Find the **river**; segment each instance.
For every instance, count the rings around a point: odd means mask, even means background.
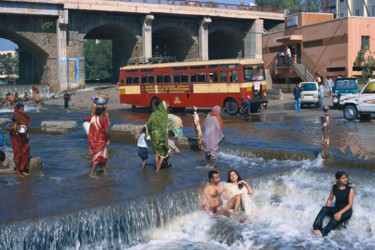
[[[31,156],[42,156],[44,165],[42,171],[32,173],[29,177],[20,179],[12,175],[0,175],[0,249],[217,249],[375,249],[375,184],[374,180],[375,168],[375,131],[374,120],[363,122],[348,122],[339,113],[331,116],[330,132],[331,158],[325,161],[320,158],[321,138],[320,111],[306,109],[298,113],[264,110],[252,117],[224,116],[224,129],[225,139],[221,145],[217,169],[221,176],[222,181],[226,181],[228,171],[234,167],[254,189],[253,200],[257,208],[257,216],[251,219],[252,223],[241,223],[235,220],[218,216],[210,216],[202,211],[199,196],[202,187],[207,181],[207,174],[210,169],[206,164],[203,154],[196,151],[183,149],[180,154],[174,154],[171,159],[173,167],[156,174],[153,170],[153,158],[151,152],[145,172],[140,170],[141,161],[137,154],[136,143],[124,143],[115,139],[110,145],[109,174],[103,177],[99,172],[95,178],[88,178],[90,160],[86,136],[80,122],[87,114],[87,110],[64,112],[61,107],[50,106],[37,113],[32,109],[28,111],[32,118],[31,127],[38,128],[43,120],[76,120],[79,124],[78,128],[64,135],[33,133],[30,138]],[[314,218],[325,203],[334,180],[334,172],[342,169],[347,171],[355,188],[354,213],[346,229],[332,231],[328,237],[320,238],[310,233]],[[141,109],[134,112],[125,108],[111,111],[111,124],[125,123],[144,124],[150,113]],[[191,113],[181,114],[184,124],[184,136],[195,136]],[[0,117],[9,117],[8,113],[1,113]],[[200,113],[202,122],[206,114]]]

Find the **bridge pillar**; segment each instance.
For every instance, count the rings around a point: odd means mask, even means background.
[[[59,16],[57,20],[57,25],[56,29],[57,33],[57,39],[58,61],[57,66],[58,64],[58,86],[60,91],[66,90],[68,89],[67,76],[67,36],[68,14],[68,10],[64,10],[60,11]]]
[[[205,17],[204,17],[199,28],[199,56],[200,60],[209,60],[208,51],[208,43],[209,45],[208,36],[208,25],[212,22],[211,18]]]
[[[142,41],[143,55],[145,62],[148,62],[148,59],[152,57],[152,21],[154,20],[154,16],[152,15],[146,15],[142,28]]]
[[[255,19],[244,39],[244,58],[262,58],[262,42],[263,24],[263,20],[261,19]]]

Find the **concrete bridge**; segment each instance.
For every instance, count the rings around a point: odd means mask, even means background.
[[[83,87],[85,83],[85,60],[83,51],[85,39],[103,39],[112,40],[112,82],[117,83],[119,67],[132,63],[147,63],[156,54],[166,57],[173,57],[178,61],[220,59],[243,57],[262,57],[261,35],[263,30],[283,22],[284,16],[283,10],[251,8],[247,6],[230,4],[202,3],[196,1],[178,0],[19,0],[0,0],[0,37],[10,40],[19,46],[20,72],[19,84],[48,84],[53,92]]]

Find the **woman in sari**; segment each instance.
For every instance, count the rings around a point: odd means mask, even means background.
[[[159,172],[165,158],[168,157],[168,153],[169,149],[168,144],[168,111],[169,103],[163,100],[158,106],[156,110],[152,113],[148,120],[146,124],[146,128],[147,134],[150,138],[152,146],[154,152],[155,164],[155,168],[156,172]]]
[[[12,143],[13,148],[14,160],[16,166],[17,176],[22,177],[28,175],[28,171],[30,156],[29,133],[28,134],[29,123],[31,119],[29,116],[24,113],[24,104],[19,103],[15,105],[12,120],[6,128],[10,132],[10,136]]]
[[[98,107],[94,116],[92,116],[90,123],[90,127],[88,135],[89,150],[91,155],[91,170],[89,175],[92,177],[93,176],[97,166],[100,163],[103,169],[103,174],[107,174],[106,170],[108,157],[108,151],[107,146],[109,143],[109,134],[108,132],[109,124],[108,120],[105,115],[104,108]]]
[[[217,159],[217,155],[219,147],[220,142],[224,137],[222,130],[222,120],[220,114],[221,109],[220,106],[214,106],[212,110],[208,115],[204,123],[205,131],[204,129],[203,138],[203,144],[204,152],[206,153],[206,157],[210,165],[210,166],[214,166],[214,164]]]

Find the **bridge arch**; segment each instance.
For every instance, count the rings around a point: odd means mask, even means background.
[[[0,27],[0,36],[5,39],[9,40],[18,45],[19,67],[19,77],[16,83],[19,84],[31,84],[48,83],[48,79],[45,79],[45,75],[48,68],[48,63],[49,53],[39,46],[36,41],[31,40],[33,37],[30,38],[20,33],[15,32],[3,27]],[[54,39],[51,36],[50,39]]]
[[[116,83],[118,80],[119,68],[122,66],[127,65],[129,61],[133,56],[136,50],[141,51],[141,42],[133,32],[128,28],[124,26],[116,24],[107,24],[98,26],[87,32],[83,39],[112,40],[112,80],[111,78],[112,83]]]
[[[216,59],[242,58],[243,58],[243,49],[244,45],[243,39],[238,32],[232,30],[228,30],[217,30],[209,33],[209,59],[213,60]]]
[[[189,57],[189,53],[192,47],[195,43],[193,37],[184,30],[180,28],[174,27],[165,27],[154,31],[152,35],[152,40],[153,56],[171,57],[176,59],[176,61],[183,61]]]

